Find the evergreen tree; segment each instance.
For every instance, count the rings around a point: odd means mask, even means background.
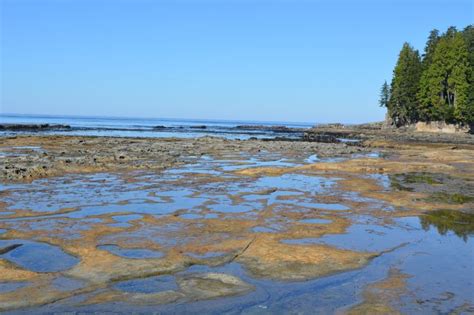
[[[470,119],[468,116],[468,123],[474,124],[474,66],[474,25],[468,25],[463,31],[463,35],[468,51],[469,72],[468,81],[469,86],[468,95],[468,103],[470,111]]]
[[[442,120],[450,122],[467,122],[471,119],[472,113],[467,99],[469,90],[468,77],[470,71],[468,60],[468,51],[462,35],[452,27],[439,39],[433,55],[431,64],[423,73],[420,82],[420,90],[418,94],[418,98],[420,105],[419,115],[422,120]]]
[[[422,68],[423,70],[419,85],[419,90],[426,90],[429,83],[425,76],[426,76],[427,70],[431,65],[433,60],[433,56],[437,45],[440,39],[439,31],[437,29],[433,29],[430,33],[424,51],[422,63]],[[423,121],[428,121],[432,120],[433,116],[432,111],[432,104],[429,102],[425,102],[425,103],[421,101],[421,93],[417,93],[418,111],[418,118]]]
[[[457,27],[451,26],[447,29],[447,30],[443,36],[443,37],[452,38],[458,33],[458,32],[456,28]]]
[[[421,68],[421,61],[418,51],[411,47],[408,43],[404,43],[394,70],[391,86],[391,93],[388,105],[388,114],[396,126],[399,126],[418,121],[417,100],[417,91],[422,69]]]
[[[384,83],[381,88],[380,93],[379,105],[382,107],[388,107],[388,103],[390,98],[390,89],[388,83],[387,85],[387,81],[384,81]]]
[[[437,29],[433,29],[430,33],[427,42],[425,46],[422,63],[423,67],[423,70],[427,69],[431,63],[436,46],[440,39],[439,32]]]

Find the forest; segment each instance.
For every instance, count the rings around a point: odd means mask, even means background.
[[[457,124],[473,126],[474,120],[474,25],[470,25],[460,31],[453,27],[449,27],[442,35],[436,28],[430,32],[422,55],[408,43],[404,43],[393,71],[393,75],[390,85],[385,81],[381,88],[379,105],[387,108],[387,118],[389,123],[397,127],[409,125],[420,121],[425,122],[440,121]]]

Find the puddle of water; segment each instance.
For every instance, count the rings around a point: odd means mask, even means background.
[[[320,208],[321,209],[328,210],[341,211],[345,211],[350,210],[350,208],[344,205],[340,204],[320,203],[309,203],[308,207]]]
[[[380,152],[372,152],[368,153],[358,154],[353,154],[352,157],[355,158],[380,158],[381,156]]]
[[[255,201],[259,200],[266,199],[268,200],[268,204],[270,204],[274,203],[282,197],[295,196],[300,196],[304,193],[299,191],[279,190],[271,190],[267,193],[257,194],[247,194],[243,196],[243,199],[250,201]]]
[[[359,251],[378,252],[388,250],[405,243],[412,243],[421,242],[432,234],[434,229],[429,225],[425,225],[422,217],[405,217],[395,220],[395,225],[388,225],[366,224],[359,223],[351,225],[344,234],[328,234],[318,238],[314,238],[292,239],[282,240],[283,243],[290,244],[324,244],[350,250]],[[448,230],[440,234],[444,235],[448,234]],[[466,239],[466,235],[460,235],[462,239]]]
[[[255,208],[255,207],[251,205],[241,204],[234,205],[232,204],[211,204],[213,205],[208,205],[208,208],[216,212],[231,213],[239,213],[248,212],[256,209]]]
[[[181,231],[186,228],[187,224],[193,224],[189,223],[176,222],[158,226],[152,225],[142,225],[139,229],[132,231],[121,232],[105,236],[100,241],[101,244],[108,244],[125,243],[138,248],[142,242],[152,241],[160,245],[160,246],[171,247],[189,242],[192,237],[183,236]]]
[[[20,289],[25,287],[29,285],[31,283],[27,281],[20,281],[18,282],[0,282],[0,293],[6,293]]]
[[[243,163],[236,164],[234,163],[229,163],[225,165],[221,165],[220,167],[224,172],[228,172],[235,171],[247,168],[260,167],[294,167],[302,164],[293,162],[285,158],[281,159],[273,160],[263,160],[253,157],[251,157],[244,160]],[[219,162],[218,160],[215,162]]]
[[[297,190],[313,194],[321,193],[329,189],[334,185],[334,181],[326,178],[321,177],[298,174],[285,174],[281,176],[268,176],[259,178],[255,183],[255,186],[263,188],[276,188],[282,190]]]
[[[163,276],[158,276],[146,278],[123,281],[119,282],[112,287],[125,292],[142,293],[154,293],[171,290],[179,290],[174,277],[169,275],[161,275]]]
[[[117,204],[98,206],[84,207],[79,210],[65,214],[67,217],[74,218],[84,218],[88,216],[124,212],[134,212],[144,214],[163,215],[170,214],[179,210],[191,209],[202,205],[207,199],[203,198],[186,196],[186,192],[180,191],[175,193],[167,192],[167,196],[173,195],[171,202],[149,203],[145,203],[135,204],[131,203],[123,205],[117,205]]]
[[[451,213],[433,212],[422,217],[395,219],[393,224],[380,225],[380,220],[369,216],[350,216],[354,223],[345,234],[326,235],[320,238],[282,240],[289,244],[324,244],[350,250],[377,252],[392,249],[402,244],[406,245],[376,258],[365,268],[313,280],[292,283],[252,278],[240,264],[233,263],[217,267],[199,266],[195,265],[180,274],[199,272],[221,272],[234,275],[257,287],[252,294],[208,301],[190,301],[157,306],[131,305],[116,303],[94,306],[77,306],[76,310],[89,312],[108,310],[124,312],[205,313],[222,313],[237,310],[241,313],[334,313],[338,308],[357,302],[364,285],[385,278],[389,268],[394,267],[409,275],[407,288],[410,294],[396,307],[403,313],[448,313],[456,306],[467,302],[473,304],[474,278],[465,276],[474,274],[473,230],[470,219]],[[36,181],[31,185],[11,185],[1,186],[13,191],[7,202],[15,209],[55,210],[74,205],[80,206],[78,211],[64,215],[84,220],[86,216],[116,212],[135,212],[136,214],[113,215],[116,224],[130,225],[130,221],[141,219],[140,213],[150,213],[158,216],[180,210],[180,217],[190,221],[154,226],[141,222],[140,229],[106,236],[100,240],[102,244],[112,244],[121,241],[131,245],[150,240],[164,246],[176,246],[195,240],[196,236],[183,236],[182,229],[198,223],[192,220],[218,217],[217,213],[207,213],[206,208],[231,214],[220,213],[219,217],[257,218],[259,210],[275,203],[273,216],[250,230],[255,233],[272,233],[280,231],[291,222],[284,216],[284,212],[301,211],[308,217],[312,208],[340,211],[350,210],[347,206],[337,203],[316,203],[318,196],[340,194],[331,187],[338,180],[300,174],[288,174],[272,177],[251,178],[235,176],[235,181],[198,183],[192,179],[212,177],[221,171],[257,165],[278,166],[290,166],[292,161],[279,159],[261,161],[244,158],[237,164],[233,161],[219,161],[204,157],[201,162],[163,175],[139,174],[133,178],[137,182],[129,183],[114,175],[103,174]],[[26,244],[0,257],[7,258],[15,254],[17,260],[42,266],[41,270],[60,270],[71,256],[77,264],[77,259],[52,246],[58,253],[50,255],[51,248],[26,248],[27,241],[17,240],[7,241],[1,240],[0,246],[12,244],[8,241]],[[117,282],[112,288],[128,292],[150,293],[177,289],[173,275]],[[103,245],[98,247],[119,256],[138,259],[164,257],[162,252],[139,248],[129,249],[113,245]],[[30,219],[21,219],[18,228],[49,229],[63,224],[65,233],[86,228],[87,224],[72,223],[51,218],[40,222],[25,223]],[[57,290],[74,290],[84,285],[71,278],[60,277],[52,281]],[[361,198],[355,194],[342,193],[341,197],[368,203],[368,209],[381,206],[380,201]],[[296,222],[306,224],[329,224],[331,220],[321,218],[307,218]],[[33,310],[67,310],[67,303],[60,302]],[[191,257],[202,259],[214,258],[226,253],[209,252],[202,255],[187,253]],[[231,237],[224,233],[213,233],[210,242]],[[454,293],[447,303],[435,299],[444,297],[447,291]],[[0,283],[0,290],[12,290],[11,284]],[[235,202],[231,196],[243,197],[244,203]],[[41,259],[51,259],[55,262],[40,263]],[[380,178],[391,189],[388,178]],[[15,227],[13,221],[3,221]],[[203,245],[208,240],[202,235]],[[21,248],[25,253],[18,255]],[[257,193],[267,190],[263,195]]]
[[[467,241],[470,236],[474,236],[474,214],[471,214],[458,211],[441,210],[437,210],[428,212],[420,217],[420,223],[424,230],[428,230],[432,227],[437,229],[438,233],[442,235],[446,235],[448,233],[453,232],[467,242]]]
[[[372,224],[352,224],[347,230],[346,234],[329,234],[319,238],[291,239],[281,241],[287,244],[300,244],[304,245],[315,244],[324,244],[350,250],[358,251],[377,252],[393,248],[403,243],[417,240],[412,234],[405,230],[387,226],[383,226]]]
[[[320,161],[320,160],[317,155],[318,154],[314,154],[310,156],[304,161],[307,163],[311,163],[309,164],[315,163],[319,161]]]
[[[204,217],[203,216],[199,214],[193,213],[184,213],[186,214],[181,214],[180,217],[186,219],[192,220],[196,219],[200,219]]]
[[[109,174],[97,174],[95,175],[67,175],[60,177],[48,179],[38,179],[29,184],[17,185],[5,185],[5,188],[10,188],[9,194],[5,197],[5,201],[11,205],[6,209],[13,210],[29,210],[37,212],[55,212],[65,208],[95,206],[114,204],[118,205],[123,202],[142,204],[149,202],[162,202],[161,196],[154,197],[149,194],[155,190],[149,189],[142,184],[126,182],[117,175]]]
[[[384,174],[367,174],[366,177],[369,178],[374,179],[377,183],[379,185],[386,191],[387,191],[391,190],[392,184],[391,186],[391,181],[388,175]]]
[[[251,229],[252,232],[257,233],[275,233],[280,231],[277,229],[272,228],[264,226],[256,226]]]
[[[144,259],[161,258],[165,255],[163,253],[158,251],[146,249],[123,248],[117,245],[113,245],[107,244],[109,245],[100,245],[96,247],[102,250],[105,250],[115,255],[126,258],[135,259]]]
[[[297,203],[296,204],[301,207],[312,208],[335,211],[345,211],[350,210],[350,208],[342,204],[334,203],[325,203],[305,202],[299,201],[295,202],[294,200],[280,200],[279,203],[293,204]]]
[[[189,175],[196,174],[200,174],[213,175],[217,176],[222,174],[222,172],[214,170],[202,169],[197,169],[192,167],[192,164],[191,166],[184,168],[176,169],[172,169],[165,171],[165,173],[172,174],[191,174]]]
[[[29,155],[26,153],[10,152],[0,152],[0,158],[13,157],[25,157]]]
[[[16,239],[14,240],[0,240],[0,247],[4,247],[15,244],[21,244],[23,245],[0,256],[1,257],[10,261],[22,267],[35,272],[52,272],[63,271],[69,269],[78,263],[79,259],[66,253],[59,247],[44,243]]]
[[[53,235],[62,239],[74,239],[81,236],[80,232],[92,229],[95,224],[103,222],[98,218],[86,218],[79,220],[75,220],[57,217],[46,217],[36,218],[32,218],[20,218],[6,219],[5,222],[7,222],[10,230],[26,229],[32,231],[48,231],[51,237]]]
[[[136,214],[131,214],[129,215],[121,215],[111,217],[116,221],[119,223],[108,224],[111,226],[120,227],[128,227],[133,226],[129,223],[127,222],[137,220],[138,220],[144,217],[143,216]]]

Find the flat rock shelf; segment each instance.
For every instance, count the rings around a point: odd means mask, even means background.
[[[474,313],[474,250],[474,146],[468,139],[454,143],[443,138],[432,141],[372,133],[368,137],[354,131],[350,136],[361,141],[292,141],[234,140],[206,137],[195,139],[163,138],[159,139],[42,135],[20,135],[2,138],[0,145],[1,172],[0,209],[0,310],[18,314],[66,312],[207,313],[315,313]]]

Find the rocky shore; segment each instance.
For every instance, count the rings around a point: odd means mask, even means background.
[[[288,139],[284,137],[269,139],[229,140],[217,137],[205,137],[193,139],[167,138],[132,138],[42,135],[21,135],[2,138],[0,146],[0,157],[2,161],[0,180],[5,181],[31,180],[36,178],[54,176],[66,173],[79,173],[83,172],[141,170],[158,170],[188,162],[192,159],[204,155],[219,157],[240,152],[249,155],[262,152],[298,155],[313,153],[321,157],[348,157],[356,153],[370,152],[369,142],[380,141],[390,141],[398,143],[450,144],[456,146],[474,145],[474,135],[462,134],[425,133],[402,129],[383,128],[381,124],[371,124],[350,126],[339,124],[317,126],[306,131],[301,139]],[[22,125],[23,130],[30,128],[37,131],[53,128],[67,128],[67,125]],[[288,131],[285,126],[274,130]],[[251,126],[238,126],[237,128],[246,129]],[[21,128],[16,125],[11,125],[7,128]],[[258,125],[251,128],[260,128]]]
[[[350,125],[336,124],[318,125],[304,132],[303,141],[337,142],[341,139],[366,140],[391,140],[399,142],[443,143],[462,144],[474,144],[474,135],[467,133],[453,133],[431,132],[421,132],[412,127],[400,128],[385,127],[383,123],[371,123],[373,124]]]
[[[418,287],[435,287],[431,281],[447,283],[442,287],[464,300],[469,284],[457,278],[452,289],[442,271],[449,269],[461,274],[468,260],[469,244],[461,241],[453,248],[455,238],[472,239],[474,194],[474,147],[471,136],[441,136],[382,130],[373,126],[353,127],[338,125],[319,127],[306,132],[317,136],[328,135],[338,141],[237,140],[209,137],[190,139],[166,138],[124,138],[46,135],[21,135],[0,138],[2,197],[0,204],[0,282],[8,289],[0,295],[0,311],[50,312],[118,310],[124,312],[153,312],[202,313],[211,310],[220,314],[234,305],[250,312],[269,300],[269,312],[291,312],[294,305],[303,305],[308,312],[314,312],[313,304],[327,298],[332,300],[320,313],[330,313],[342,305],[354,313],[393,313],[408,306],[424,313],[432,313],[438,305],[416,302],[421,298],[405,278]],[[391,272],[372,275],[379,268],[390,268]],[[335,286],[325,291],[328,278]],[[343,288],[352,288],[355,281],[358,289],[347,292]],[[428,298],[436,298],[438,293],[429,293]],[[405,302],[412,294],[417,300]],[[209,309],[193,308],[205,304]],[[412,259],[426,259],[412,264]],[[314,298],[317,289],[320,298]]]
[[[0,151],[2,163],[0,175],[0,180],[5,181],[30,180],[37,178],[61,175],[65,173],[86,173],[104,171],[151,170],[159,170],[190,161],[204,155],[209,155],[216,158],[224,157],[228,154],[256,154],[260,152],[266,152],[270,155],[274,153],[282,153],[301,156],[314,153],[321,157],[330,156],[348,156],[355,153],[368,152],[369,149],[362,146],[352,146],[340,143],[324,143],[297,141],[226,140],[221,138],[207,137],[192,139],[184,139],[172,138],[166,139],[99,137],[28,135],[3,138],[0,145]]]

